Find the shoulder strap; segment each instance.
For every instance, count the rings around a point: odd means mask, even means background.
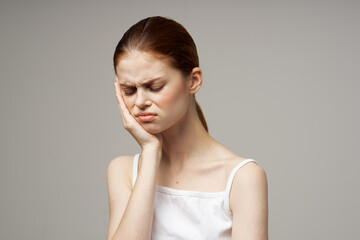
[[[244,160],[235,166],[230,175],[228,179],[227,185],[226,188],[226,196],[225,207],[230,213],[230,208],[229,204],[230,204],[229,200],[230,196],[230,191],[234,177],[239,168],[243,166],[247,163],[252,161],[258,164],[258,162],[252,159],[248,159]]]
[[[132,187],[133,189],[137,178],[138,168],[138,162],[140,154],[141,153],[136,153],[138,154],[135,154],[133,161],[133,168],[132,183]]]
[[[252,159],[248,159],[244,160],[237,165],[235,166],[230,175],[228,179],[227,185],[226,187],[226,191],[229,195],[230,191],[234,177],[239,168],[246,164],[247,163],[251,161],[256,162],[254,163],[258,163],[254,160]]]

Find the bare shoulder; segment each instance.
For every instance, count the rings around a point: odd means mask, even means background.
[[[111,239],[115,232],[120,222],[127,205],[129,199],[132,191],[132,184],[131,180],[132,174],[132,162],[133,156],[119,156],[110,161],[107,168],[107,183],[108,189],[109,211],[109,221],[107,239]]]
[[[135,156],[129,155],[125,155],[123,156],[119,156],[111,160],[107,168],[107,175],[108,181],[115,182],[117,182],[121,181],[123,185],[125,183],[129,190],[133,189],[132,188],[131,181],[132,175],[133,157]]]
[[[267,199],[267,175],[264,169],[260,165],[253,161],[249,161],[239,168],[234,177],[232,184],[230,195],[230,209],[238,208],[242,207],[241,204],[247,204],[247,201],[264,201],[265,196]],[[241,158],[239,163],[245,160],[245,158]],[[263,198],[261,199],[249,199],[251,198]]]
[[[239,168],[234,177],[230,194],[230,207],[233,217],[233,222],[232,235],[233,239],[268,239],[268,186],[266,173],[264,169],[254,161],[247,162]]]
[[[236,182],[250,180],[252,180],[248,178],[256,179],[266,176],[266,173],[264,169],[257,163],[253,161],[249,161],[244,164],[244,165],[240,167],[235,175],[234,182]],[[237,162],[240,163],[244,161],[249,159],[246,158],[242,158]]]

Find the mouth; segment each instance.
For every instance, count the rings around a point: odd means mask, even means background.
[[[147,122],[153,120],[156,116],[156,114],[148,113],[150,114],[141,114],[137,115],[137,117],[140,121],[145,122]]]

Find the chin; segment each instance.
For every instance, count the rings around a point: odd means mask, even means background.
[[[151,124],[151,127],[149,123],[144,123],[142,124],[141,124],[146,131],[150,133],[156,135],[154,134],[158,134],[164,131],[163,130],[163,129],[160,128],[156,125]]]

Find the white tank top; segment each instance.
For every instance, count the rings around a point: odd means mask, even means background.
[[[232,213],[229,204],[229,195],[234,176],[238,169],[247,163],[252,161],[258,164],[254,159],[246,159],[239,163],[232,171],[228,179],[225,191],[219,192],[204,192],[185,190],[180,190],[163,186],[156,185],[156,189],[154,203],[154,211],[152,225],[152,240],[230,240],[232,227]],[[134,155],[133,166],[133,174],[132,185],[133,189],[137,177],[138,169],[138,161],[140,153]]]

